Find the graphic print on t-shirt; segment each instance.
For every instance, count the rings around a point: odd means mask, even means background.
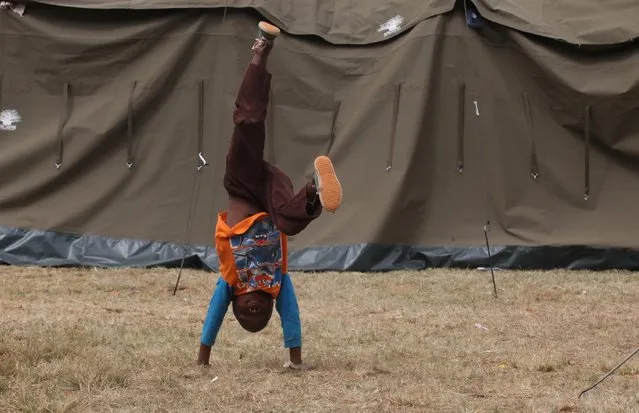
[[[248,292],[264,288],[280,286],[281,282],[281,271],[282,261],[281,238],[280,232],[275,226],[270,218],[266,218],[257,222],[244,234],[230,237],[230,244],[235,260],[237,274],[240,281],[236,288]]]

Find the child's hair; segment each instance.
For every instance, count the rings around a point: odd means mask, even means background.
[[[240,308],[238,304],[239,296],[234,296],[232,302],[233,313],[241,326],[247,331],[254,333],[258,332],[264,329],[268,324],[272,315],[273,305],[273,300],[270,295],[262,291],[257,291],[249,294],[255,294],[251,297],[256,300],[260,301],[261,307],[265,309],[265,311],[255,312],[257,313],[251,312],[247,309]]]

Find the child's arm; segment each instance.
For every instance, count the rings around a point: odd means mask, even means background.
[[[218,333],[232,298],[232,289],[221,276],[217,282],[216,287],[210,302],[209,307],[202,331],[200,353],[198,361],[199,364],[208,365],[210,356],[210,349],[215,342]]]
[[[284,338],[284,347],[289,349],[290,353],[290,360],[293,365],[302,365],[301,346],[302,337],[298,303],[293,285],[289,275],[285,274],[282,277],[282,282],[279,294],[276,303],[276,307],[281,319]]]

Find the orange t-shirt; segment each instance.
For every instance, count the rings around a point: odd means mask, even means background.
[[[282,275],[287,273],[287,237],[276,228],[269,214],[264,212],[253,215],[231,227],[226,224],[227,212],[218,214],[215,236],[215,243],[219,261],[219,270],[223,279],[231,286],[235,295],[240,295],[259,290],[266,292],[274,298],[278,297],[281,284]]]

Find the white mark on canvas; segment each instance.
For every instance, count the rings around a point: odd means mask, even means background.
[[[478,103],[475,99],[474,103],[476,116],[480,116],[479,110],[478,107]]]
[[[384,37],[392,35],[400,31],[402,23],[404,22],[404,18],[400,15],[396,15],[383,24],[379,26],[378,32],[384,32]]]
[[[0,130],[11,131],[17,130],[15,123],[21,122],[22,120],[21,116],[16,110],[12,109],[7,109],[0,112]]]
[[[22,17],[24,13],[26,5],[22,4],[17,5],[12,2],[8,1],[0,1],[0,9],[8,9],[14,12]]]

